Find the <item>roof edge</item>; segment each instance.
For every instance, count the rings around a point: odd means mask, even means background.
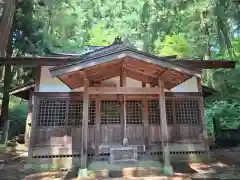
[[[50,68],[50,72],[52,76],[52,77],[56,77],[66,73],[68,73],[79,70],[83,69],[100,64],[107,62],[109,62],[115,59],[117,59],[129,56],[130,57],[136,58],[147,62],[150,62],[157,65],[161,65],[172,69],[168,66],[173,65],[177,67],[175,68],[180,68],[188,74],[200,77],[200,71],[198,70],[192,69],[186,66],[170,60],[176,57],[175,55],[171,56],[161,57],[149,54],[144,52],[129,48],[125,48],[116,51],[101,55],[88,58],[72,63],[54,67]],[[92,62],[97,59],[98,59],[98,62]],[[78,67],[76,66],[80,66],[80,63],[82,67]],[[65,70],[60,71],[62,70],[60,69],[65,69]],[[108,58],[107,60],[105,59]]]

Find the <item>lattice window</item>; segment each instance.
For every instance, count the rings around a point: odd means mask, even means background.
[[[199,104],[198,100],[190,99],[186,100],[175,100],[176,112],[176,120],[177,124],[200,124],[200,115]]]
[[[174,101],[171,100],[166,100],[166,106],[165,104],[166,110],[167,123],[170,124],[168,125],[173,124],[173,110],[172,112],[173,107],[171,106],[173,106],[172,102]]]
[[[89,125],[94,125],[96,116],[96,113],[95,100],[94,101],[90,101],[89,108]]]
[[[39,105],[37,121],[38,122],[37,125],[40,126],[63,126],[65,125],[66,113],[66,100],[39,100]]]
[[[120,111],[121,113],[120,102],[118,101],[113,101],[109,100],[111,101],[101,101],[101,124],[118,124],[122,123],[120,121]]]
[[[68,125],[71,125],[78,126],[82,124],[83,114],[83,100],[75,100],[73,101],[69,101],[68,112]],[[95,121],[95,101],[90,101],[89,104],[89,115],[88,124],[90,125],[94,125]]]
[[[149,124],[159,124],[159,125],[161,124],[160,117],[159,101],[157,100],[152,100],[148,101],[148,114]],[[166,100],[165,109],[166,107],[166,112],[167,124],[173,124],[173,120],[172,107],[173,109],[172,104],[172,100]]]
[[[68,110],[68,125],[72,125],[77,126],[81,125],[83,117],[83,101],[81,100],[72,100],[74,101],[69,101]]]
[[[40,101],[39,106],[39,110],[37,120],[38,118],[38,126],[64,126],[65,124],[66,119],[67,121],[67,125],[74,126],[78,126],[82,124],[83,114],[83,101],[81,100],[70,100],[66,99],[62,100],[53,99],[51,100],[38,100]],[[95,101],[90,101],[89,106],[89,122],[88,120],[89,125],[93,125],[95,121]]]
[[[142,101],[136,101],[132,100],[130,101],[126,101],[126,111],[127,115],[126,120],[127,118],[127,124],[143,124],[142,117]]]
[[[160,126],[160,116],[159,101],[157,100],[149,100],[148,103],[148,116],[149,124],[159,124]]]

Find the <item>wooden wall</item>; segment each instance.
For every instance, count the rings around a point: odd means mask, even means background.
[[[36,93],[35,96],[36,103],[34,117],[36,121],[36,127],[33,133],[34,139],[33,148],[46,147],[69,147],[73,149],[80,149],[82,142],[81,143],[82,129],[81,123],[82,113],[81,115],[82,105],[78,103],[81,101],[82,96],[78,93],[74,95],[65,94],[60,96],[59,94],[49,96],[45,93]],[[180,93],[179,94],[175,93],[165,97],[169,104],[166,105],[167,111],[169,134],[169,141],[173,143],[199,143],[203,142],[201,134],[202,134],[202,126],[200,122],[200,110],[198,105],[199,101],[199,97],[188,94],[189,98]],[[127,124],[127,136],[129,139],[129,144],[143,144],[147,141],[143,137],[147,137],[148,145],[161,143],[161,132],[159,114],[157,105],[158,101],[153,98],[147,102],[156,101],[156,106],[152,105],[148,107],[149,116],[142,117],[142,113],[138,111],[140,106],[143,110],[142,106],[137,105],[140,101],[136,103],[131,102],[134,106],[131,110],[129,117],[129,124]],[[121,122],[118,122],[118,117],[115,117],[116,124],[110,123],[106,120],[106,114],[102,115],[104,113],[101,109],[100,129],[99,134],[97,134],[96,127],[95,112],[94,110],[95,104],[93,103],[93,107],[90,107],[89,114],[89,120],[88,141],[89,153],[93,153],[98,149],[96,141],[98,138],[101,144],[121,144],[123,137],[123,127]],[[145,122],[144,118],[148,118],[149,122],[147,136],[144,135],[144,122]],[[155,113],[151,114],[150,112],[154,110],[149,109],[150,108],[154,108]],[[95,98],[91,98],[91,102],[95,102]],[[112,117],[112,114],[109,114],[108,119]],[[49,102],[49,106],[45,105]],[[73,119],[70,123],[69,119]],[[139,112],[141,115],[138,116]]]

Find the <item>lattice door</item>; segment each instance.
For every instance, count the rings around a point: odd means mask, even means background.
[[[143,108],[142,101],[138,100],[127,100],[126,103],[126,120],[127,126],[126,124],[127,132],[127,137],[129,140],[129,144],[135,144],[142,145],[144,142],[143,136],[144,137],[143,131],[144,133],[143,126],[143,121],[142,114]]]
[[[119,101],[109,100],[103,100],[105,101],[101,101],[101,112],[100,110],[101,116],[101,142],[106,144],[107,143],[121,143],[122,139],[122,128],[120,115],[121,113],[121,106]]]

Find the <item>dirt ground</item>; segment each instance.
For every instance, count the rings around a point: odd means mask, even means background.
[[[216,149],[211,151],[212,161],[208,163],[176,163],[172,164],[174,172],[174,177],[168,178],[164,176],[153,176],[141,178],[140,177],[130,178],[133,179],[172,179],[176,180],[185,179],[191,179],[195,180],[204,179],[240,179],[240,147],[234,147],[236,148],[224,149]],[[27,154],[26,150],[19,148],[15,151],[3,151],[0,146],[0,179],[3,180],[53,180],[68,179],[68,180],[76,178],[77,171],[65,171],[59,170],[57,171],[53,169],[51,170],[39,170],[37,171],[28,167],[27,158]],[[116,179],[122,179],[120,178],[113,178]]]

